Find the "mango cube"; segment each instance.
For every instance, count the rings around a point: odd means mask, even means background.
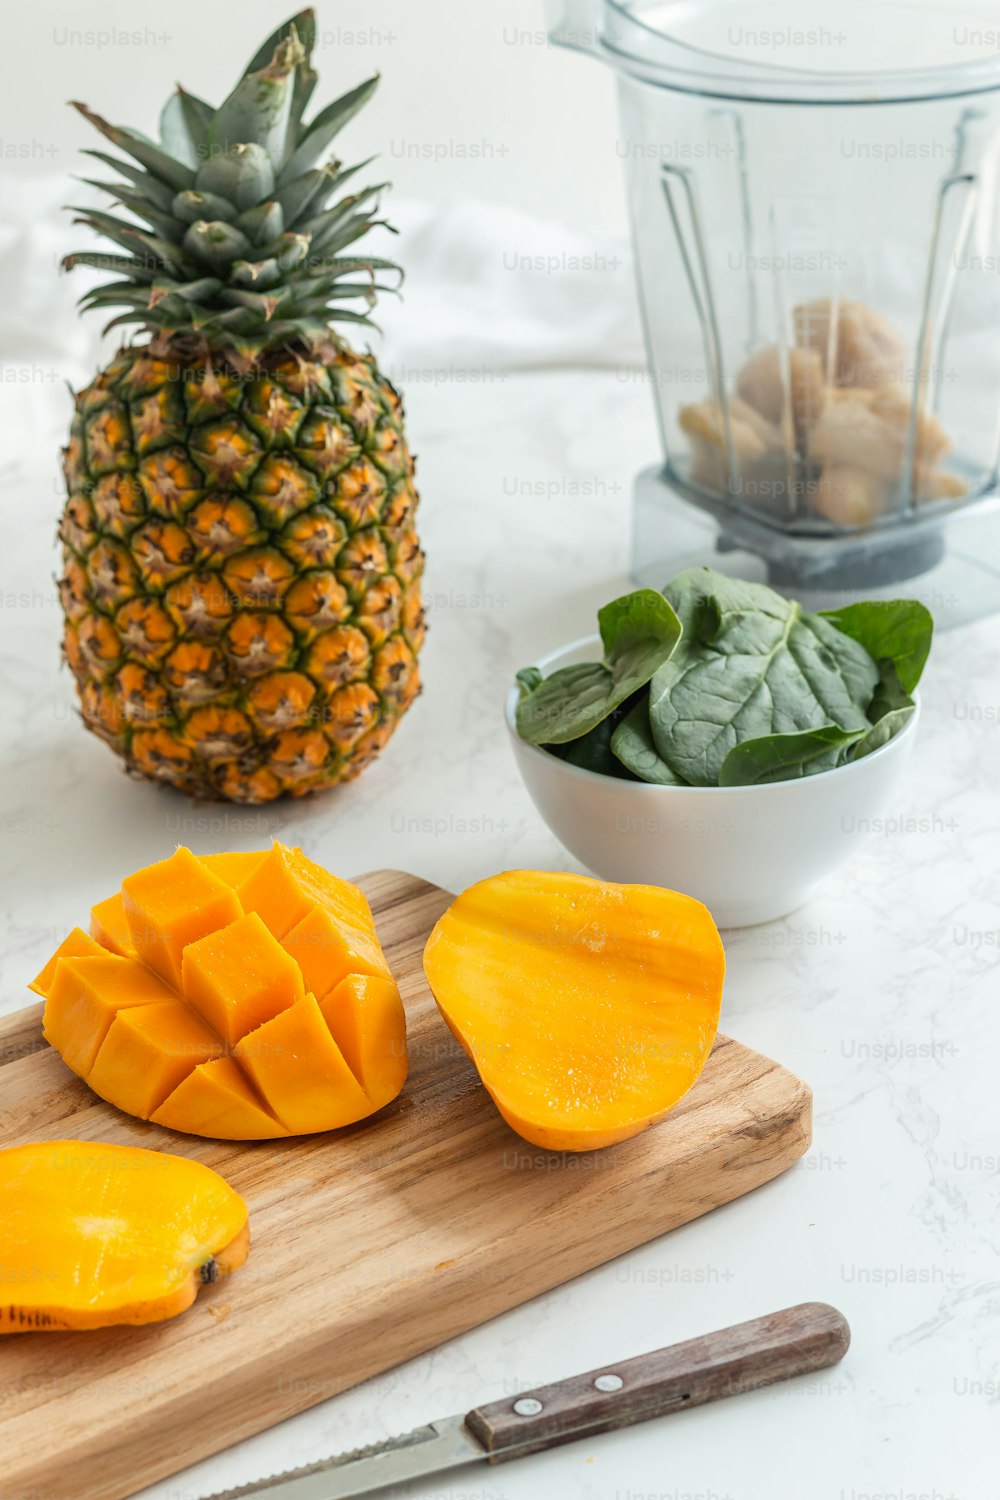
[[[196,1065],[150,1117],[153,1122],[182,1132],[205,1136],[247,1140],[271,1138],[289,1133],[266,1108],[237,1063],[227,1056]]]
[[[171,858],[138,871],[122,883],[122,895],[131,938],[138,957],[176,989],[181,987],[181,963],[184,946],[243,916],[243,910],[232,888],[210,871],[187,849],[180,847]]]
[[[119,892],[97,904],[91,909],[90,934],[104,949],[115,954],[132,957],[136,956],[124,907],[123,895]]]
[[[256,851],[246,852],[237,851],[198,855],[199,862],[211,873],[235,889],[248,878],[253,871],[266,856],[266,851]]]
[[[349,973],[320,1003],[320,1009],[343,1056],[375,1107],[380,1109],[400,1092],[408,1072],[405,1017],[397,985],[389,977]]]
[[[59,1052],[68,1066],[83,1077],[87,1076],[116,1016],[125,1009],[174,999],[172,992],[159,977],[134,960],[107,954],[99,949],[100,957],[65,958],[58,960],[48,993],[43,1022],[45,1037]]]
[[[314,997],[310,994],[241,1040],[233,1055],[247,1073],[284,1126],[293,1134],[338,1128],[371,1113],[371,1104],[334,1040]]]
[[[182,987],[186,999],[197,1009],[208,1024],[233,1047],[244,1036],[304,996],[303,974],[255,913],[250,913],[187,946],[182,957]]]
[[[326,908],[315,906],[283,937],[281,946],[295,961],[302,973],[306,987],[321,999],[350,973],[364,973],[384,977],[389,977],[389,970],[374,932],[373,922],[369,930],[337,919]]]
[[[326,909],[334,919],[351,927],[374,929],[371,913],[363,893],[355,886],[330,874],[305,856],[302,851],[277,844],[237,889],[244,910],[257,912],[273,935],[280,940],[316,906]]]
[[[63,958],[92,957],[105,957],[105,950],[89,935],[79,928],[75,928],[62,943],[28,987],[46,998],[53,982],[57,963]]]
[[[191,1007],[174,997],[158,1003],[118,1011],[90,1069],[87,1082],[105,1100],[140,1118],[148,1119],[195,1066],[221,1054],[221,1042]]]

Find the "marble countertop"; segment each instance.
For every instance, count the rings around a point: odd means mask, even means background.
[[[421,1500],[979,1500],[993,1489],[1000,1379],[1000,1134],[994,1066],[1000,946],[1000,620],[941,635],[925,680],[919,748],[890,820],[808,905],[781,922],[725,934],[729,962],[723,1029],[797,1071],[815,1090],[815,1143],[798,1165],[767,1187],[148,1491],[143,1500],[190,1500],[511,1392],[803,1300],[833,1301],[851,1320],[855,1342],[841,1367],[810,1378],[498,1468],[460,1470],[404,1492]],[[455,889],[505,866],[572,866],[534,811],[518,779],[500,716],[511,672],[553,646],[591,630],[595,608],[627,584],[629,484],[657,449],[648,388],[613,371],[458,375],[445,367],[407,384],[409,427],[419,454],[430,627],[424,662],[426,689],[384,756],[357,783],[313,803],[280,808],[198,807],[161,788],[126,781],[111,754],[77,724],[70,675],[59,667],[53,533],[60,502],[54,469],[55,435],[44,437],[4,474],[2,713],[3,897],[1,1009],[12,1012],[30,1000],[24,985],[68,928],[126,872],[184,841],[197,851],[291,841],[343,874],[393,864]]]

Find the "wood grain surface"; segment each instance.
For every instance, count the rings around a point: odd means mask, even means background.
[[[412,1073],[401,1097],[371,1120],[333,1134],[262,1143],[216,1142],[183,1136],[123,1115],[95,1097],[40,1038],[40,1005],[0,1021],[0,1146],[57,1138],[110,1141],[189,1155],[220,1171],[248,1201],[253,1244],[247,1265],[225,1282],[205,1288],[189,1312],[170,1322],[141,1328],[0,1338],[0,1495],[5,1500],[116,1500],[305,1409],[753,1189],[782,1172],[808,1148],[812,1098],[806,1085],[774,1062],[721,1035],[698,1083],[661,1125],[593,1156],[594,1169],[525,1144],[504,1124],[437,1012],[422,975],[421,951],[428,932],[451,898],[446,892],[401,872],[381,871],[361,879],[406,1004]]]

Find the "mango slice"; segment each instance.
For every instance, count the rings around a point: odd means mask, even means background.
[[[126,878],[120,895],[101,901],[91,915],[91,935],[74,929],[33,983],[46,1000],[44,1036],[99,1096],[126,1112],[175,1130],[230,1139],[260,1139],[339,1128],[384,1108],[402,1089],[407,1071],[405,1019],[399,991],[379,945],[370,909],[360,889],[329,874],[301,853],[278,844],[271,850],[195,857],[187,848]]]
[[[61,1329],[92,1329],[117,1324],[145,1324],[173,1317],[192,1305],[200,1286],[240,1267],[249,1250],[248,1216],[245,1201],[216,1173],[199,1162],[144,1149],[70,1140],[61,1140],[0,1150],[0,1240],[4,1286],[0,1298],[0,1334]]]
[[[545,1149],[579,1151],[605,1146],[637,1134],[665,1114],[694,1084],[712,1048],[717,1029],[725,968],[723,944],[707,908],[688,896],[650,886],[616,885],[573,874],[514,871],[478,883],[458,898],[435,926],[423,953],[426,977],[445,1020],[475,1065],[504,1120],[525,1139]]]

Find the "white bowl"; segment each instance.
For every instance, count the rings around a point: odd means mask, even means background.
[[[566,849],[599,877],[619,883],[653,884],[690,894],[705,903],[721,927],[752,925],[781,917],[804,903],[818,882],[843,862],[874,827],[889,803],[914,745],[920,705],[901,732],[878,750],[852,764],[813,776],[756,786],[723,788],[672,787],[615,779],[571,765],[518,737],[514,721],[519,691],[515,685],[506,701],[506,719],[521,776],[541,816]],[[601,657],[599,637],[591,636],[549,654],[537,663],[545,676],[563,666]]]

